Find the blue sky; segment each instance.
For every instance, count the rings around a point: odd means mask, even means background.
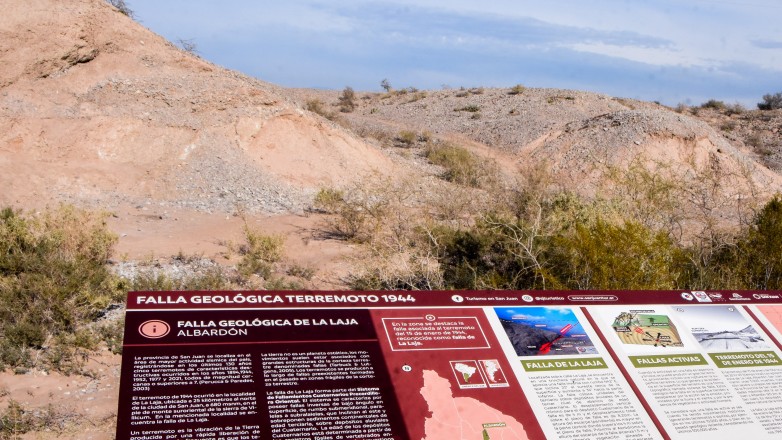
[[[544,329],[557,332],[570,323],[572,330],[568,333],[579,334],[584,334],[583,328],[573,312],[572,309],[564,307],[537,307],[507,308],[499,307],[494,309],[500,319],[509,320],[520,321],[530,326],[541,326],[545,325]]]
[[[463,0],[400,0],[392,1],[306,0],[272,1],[235,0],[126,0],[142,24],[172,41],[193,40],[202,58],[282,86],[340,89],[348,85],[358,90],[380,91],[380,81],[386,77],[395,88],[438,89],[442,87],[509,87],[515,85],[580,89],[674,105],[680,102],[699,104],[711,98],[753,106],[767,93],[782,91],[782,4],[777,0],[571,0],[553,1],[499,0],[478,2]]]

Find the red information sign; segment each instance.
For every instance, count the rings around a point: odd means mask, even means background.
[[[771,439],[782,433],[782,424],[771,410],[782,405],[782,353],[779,341],[782,297],[775,292],[263,292],[130,292],[128,299],[117,429],[117,440],[184,439],[256,440],[293,439],[578,439],[598,437],[643,439],[725,437],[740,433]],[[765,381],[762,389],[751,385],[759,380]]]

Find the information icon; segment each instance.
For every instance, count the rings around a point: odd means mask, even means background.
[[[167,335],[170,331],[170,326],[166,322],[158,320],[151,320],[143,323],[139,326],[139,333],[146,338],[155,339],[161,338]]]

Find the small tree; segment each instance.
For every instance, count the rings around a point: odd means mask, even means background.
[[[383,89],[388,93],[391,91],[392,87],[388,79],[383,79],[380,84]]]
[[[343,113],[347,113],[352,112],[355,108],[355,92],[351,87],[347,86],[342,92],[338,100],[340,109]]]
[[[774,94],[767,94],[763,96],[763,102],[756,104],[760,110],[767,110],[782,109],[782,91]]]

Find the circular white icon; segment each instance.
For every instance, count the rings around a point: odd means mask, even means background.
[[[403,365],[401,368],[402,371],[405,372],[410,372],[412,371],[412,367],[408,365]]]
[[[428,321],[432,321],[436,320],[436,316],[431,314],[429,314],[425,316],[425,319]]]
[[[681,294],[681,296],[682,298],[688,301],[692,301],[694,298],[692,294],[685,292]]]
[[[522,296],[522,300],[526,302],[533,302],[533,297],[530,295],[526,295],[526,294]]]
[[[464,301],[464,299],[462,296],[458,295],[453,295],[452,298],[453,301],[457,303],[460,303]]]
[[[159,320],[150,320],[144,322],[139,326],[138,330],[141,335],[147,338],[152,339],[156,339],[161,338],[167,335],[170,331],[170,326],[166,322]]]

